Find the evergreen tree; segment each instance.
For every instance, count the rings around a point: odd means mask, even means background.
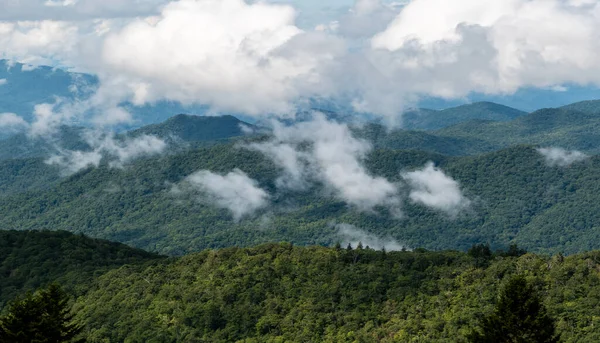
[[[499,300],[493,313],[482,320],[481,327],[469,335],[469,341],[473,343],[551,343],[558,342],[558,338],[555,332],[555,324],[553,319],[548,315],[540,297],[522,275],[511,278],[500,294]]]
[[[34,294],[29,293],[22,298],[16,300],[9,304],[7,314],[0,318],[0,343],[52,343],[75,342],[75,337],[80,334],[81,328],[77,325],[72,323],[73,316],[68,305],[69,297],[58,285],[52,285]],[[76,341],[83,342],[83,340]]]

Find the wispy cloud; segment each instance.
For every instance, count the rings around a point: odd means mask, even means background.
[[[237,169],[225,175],[221,175],[205,170],[199,171],[187,177],[185,182],[193,188],[202,192],[210,203],[229,210],[236,221],[241,219],[268,205],[269,199],[268,193],[259,187],[257,182],[246,175],[243,171]]]
[[[467,208],[471,202],[463,195],[458,183],[448,176],[430,161],[423,169],[411,172],[404,173],[402,176],[408,183],[411,189],[409,196],[412,201],[434,209],[442,211],[452,216],[456,215],[461,211]]]
[[[163,153],[167,146],[164,141],[154,136],[145,135],[134,138],[116,138],[113,133],[108,135],[101,133],[95,132],[91,132],[84,136],[86,141],[92,149],[85,151],[75,151],[62,149],[58,147],[59,152],[46,160],[47,164],[60,166],[65,175],[70,175],[88,167],[98,167],[105,158],[110,167],[117,168],[122,168],[127,164],[140,157],[156,155]]]
[[[579,151],[574,150],[570,151],[560,148],[554,147],[549,148],[541,148],[536,150],[542,155],[543,155],[546,161],[550,166],[554,166],[565,167],[570,165],[574,163],[580,162],[586,160],[589,156]]]
[[[372,148],[368,142],[354,137],[347,125],[328,120],[321,114],[316,113],[312,120],[300,123],[290,127],[279,125],[275,127],[273,140],[265,143],[252,144],[251,148],[261,151],[274,160],[284,171],[284,176],[277,181],[280,186],[285,186],[295,189],[301,188],[311,182],[319,181],[332,190],[337,197],[363,211],[371,211],[377,206],[386,206],[394,211],[399,212],[400,203],[397,186],[384,178],[370,175],[362,163]]]

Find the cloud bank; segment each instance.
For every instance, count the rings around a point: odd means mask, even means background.
[[[269,199],[268,193],[258,186],[258,182],[247,176],[243,171],[237,169],[223,176],[206,170],[199,171],[186,178],[186,182],[195,189],[203,192],[208,196],[209,200],[218,206],[228,210],[232,213],[234,220],[238,221],[245,216],[250,215],[256,211],[268,205]]]
[[[426,206],[436,210],[442,211],[452,216],[456,216],[461,211],[467,208],[471,202],[461,192],[458,182],[445,175],[443,171],[435,167],[431,161],[421,170],[405,173],[402,176],[409,185],[411,189],[409,196],[412,201]]]
[[[548,165],[553,166],[565,167],[570,165],[574,163],[581,162],[587,159],[589,156],[581,152],[577,151],[569,151],[561,148],[553,147],[551,148],[541,148],[536,150],[542,155],[543,155]]]
[[[231,111],[257,116],[291,116],[296,108],[311,99],[331,99],[351,103],[356,111],[373,113],[384,117],[388,123],[400,123],[402,109],[424,96],[460,98],[472,93],[507,94],[524,87],[552,88],[567,84],[600,85],[600,70],[594,58],[600,53],[600,3],[595,0],[503,0],[478,1],[414,0],[402,8],[374,0],[358,0],[353,9],[319,31],[300,29],[296,23],[297,11],[290,5],[234,0],[189,0],[171,1],[149,0],[134,2],[88,0],[72,1],[15,1],[0,17],[0,56],[32,64],[45,62],[72,67],[96,73],[102,81],[98,97],[89,106],[101,106],[109,102],[112,109],[125,100],[140,105],[162,100],[209,105],[215,111]],[[131,119],[116,111],[109,124]]]

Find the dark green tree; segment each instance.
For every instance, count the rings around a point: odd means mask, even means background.
[[[73,316],[70,312],[68,295],[57,285],[53,284],[47,288],[39,291],[34,294],[30,293],[10,303],[6,314],[0,318],[0,343],[29,343],[33,342],[41,343],[83,342],[83,340],[74,340],[83,330],[77,325],[72,323]]]
[[[513,276],[500,293],[499,300],[493,313],[482,320],[481,326],[470,334],[468,338],[471,343],[551,343],[558,342],[554,320],[548,315],[540,297],[534,289],[523,276]]]

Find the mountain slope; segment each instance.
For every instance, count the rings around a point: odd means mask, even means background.
[[[185,142],[203,142],[221,140],[243,136],[248,132],[252,132],[258,128],[251,124],[243,122],[235,117],[227,115],[223,116],[199,116],[180,114],[170,118],[163,123],[150,125],[141,128],[133,131],[127,135],[134,137],[144,134],[156,136],[162,138],[170,138],[175,137]]]
[[[476,139],[484,141],[496,149],[500,149],[517,144],[532,144],[546,146],[558,146],[563,148],[580,150],[595,154],[600,152],[600,117],[594,114],[574,111],[565,109],[543,109],[509,122],[471,121],[435,131],[436,135],[458,139]]]
[[[594,252],[565,258],[561,256],[547,257],[528,254],[520,257],[500,256],[476,259],[459,252],[378,252],[368,249],[351,250],[316,247],[305,248],[284,244],[274,244],[245,249],[232,248],[219,251],[207,251],[177,259],[166,260],[151,266],[118,269],[101,276],[93,290],[77,300],[78,319],[86,325],[89,341],[134,342],[420,342],[466,342],[465,336],[479,323],[481,318],[493,311],[499,289],[512,275],[523,274],[541,293],[550,316],[556,319],[562,342],[596,342],[600,334],[596,318],[600,316],[597,295],[600,290],[600,253]]]
[[[50,188],[0,197],[0,226],[9,229],[60,229],[118,241],[165,254],[180,255],[208,248],[235,246],[248,246],[264,242],[287,241],[302,245],[322,244],[329,245],[340,239],[339,231],[332,223],[346,223],[379,237],[391,237],[409,246],[433,249],[465,249],[475,243],[487,242],[500,247],[517,243],[532,251],[573,253],[599,248],[600,198],[600,156],[566,168],[549,167],[542,156],[532,147],[516,147],[480,156],[450,158],[426,152],[378,150],[369,155],[367,165],[372,174],[384,176],[393,181],[399,181],[401,172],[421,168],[429,161],[433,161],[460,184],[466,196],[472,200],[471,209],[456,218],[425,208],[406,199],[403,208],[404,218],[396,219],[386,214],[360,213],[328,194],[318,185],[305,192],[278,192],[274,184],[281,171],[260,153],[239,148],[236,143],[189,150],[165,157],[141,160],[126,169],[110,169],[106,166],[84,171],[60,182]],[[272,206],[252,217],[236,222],[227,210],[215,207],[209,199],[200,194],[173,192],[173,185],[200,169],[225,174],[239,167],[272,195]]]
[[[527,114],[527,113],[513,108],[489,102],[476,102],[476,103],[459,106],[446,109],[439,111],[424,109],[414,110],[406,112],[403,117],[403,128],[409,130],[435,130],[472,120],[486,120],[503,122],[510,121]]]
[[[120,244],[79,236],[66,232],[54,232],[42,231],[38,232],[22,231],[0,231],[0,309],[5,302],[26,291],[35,289],[52,282],[59,282],[77,293],[88,286],[92,279],[112,269],[127,264],[135,264],[158,259],[158,256]]]

